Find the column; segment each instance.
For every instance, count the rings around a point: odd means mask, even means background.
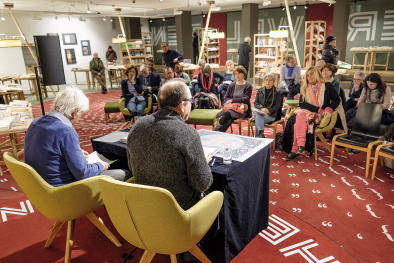
[[[347,44],[348,26],[350,10],[350,1],[347,1],[343,0],[341,1],[336,1],[336,4],[334,4],[333,27],[332,33],[337,39],[336,45],[338,49],[340,52],[339,60],[344,61],[345,61],[347,49]]]
[[[249,73],[249,77],[253,77],[254,75],[253,63],[254,51],[254,34],[258,34],[258,4],[242,4],[242,15],[241,28],[242,36],[241,43],[245,42],[244,41],[244,38],[249,36],[251,39],[252,53],[250,56]]]
[[[183,55],[184,59],[191,59],[191,60],[193,64],[193,60],[192,58],[193,54],[192,33],[192,22],[191,11],[182,11],[184,12],[180,15],[176,15],[175,18],[176,33],[177,41],[177,51],[181,54]]]
[[[125,17],[123,21],[125,32],[127,39],[141,39],[142,36],[141,31],[141,27],[140,18],[138,17]]]

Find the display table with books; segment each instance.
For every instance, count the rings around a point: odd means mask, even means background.
[[[17,100],[23,100],[25,99],[22,85],[11,83],[7,85],[0,85],[0,96],[3,96],[5,103],[6,104],[8,104],[13,101],[13,98],[11,97],[15,96],[19,99]]]
[[[0,145],[0,150],[8,149],[12,149],[13,153],[18,157],[25,151],[19,149],[25,144],[19,142],[18,139],[17,134],[22,132],[26,132],[30,125],[33,120],[33,116],[30,102],[18,100],[15,100],[8,105],[0,104],[0,135],[4,135],[8,134],[10,138],[2,143]],[[4,161],[0,161],[0,165],[5,165]],[[2,158],[2,154],[0,152],[0,158]],[[0,175],[2,175],[1,168],[0,170]]]

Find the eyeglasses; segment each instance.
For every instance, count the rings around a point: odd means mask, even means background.
[[[192,98],[187,99],[181,100],[184,102],[189,101],[191,103],[192,102]]]
[[[353,79],[354,82],[359,82],[363,80],[360,79]]]

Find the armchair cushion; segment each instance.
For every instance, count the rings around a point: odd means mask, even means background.
[[[216,121],[216,116],[219,111],[220,113],[220,110],[214,109],[196,109],[190,112],[188,120],[186,122],[187,124],[204,125],[214,125]]]

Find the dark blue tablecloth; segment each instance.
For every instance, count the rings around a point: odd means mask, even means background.
[[[220,189],[224,194],[224,206],[225,256],[226,262],[228,262],[240,253],[245,247],[257,234],[268,226],[269,206],[269,186],[270,164],[270,145],[268,145],[243,162],[233,161],[232,165],[224,165],[221,158],[216,158],[214,165],[211,169],[214,179],[212,186],[214,190]],[[104,155],[108,158],[119,159],[114,164],[118,168],[128,169],[127,161],[126,144],[115,142],[110,142],[96,141],[92,137],[92,142],[93,150],[98,152]],[[125,130],[126,137],[128,130]]]

